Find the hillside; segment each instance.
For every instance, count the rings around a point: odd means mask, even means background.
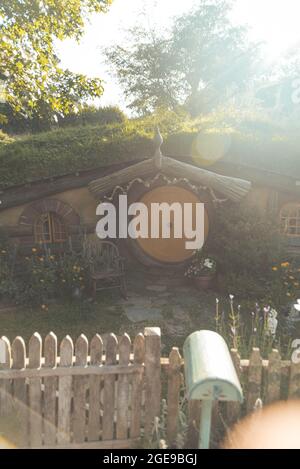
[[[0,146],[0,188],[3,188],[40,179],[64,174],[76,171],[104,166],[119,162],[148,157],[154,153],[152,140],[155,124],[150,118],[149,120],[128,120],[122,123],[106,125],[98,125],[72,126],[41,133],[12,138],[5,138]],[[263,139],[246,137],[237,131],[230,135],[230,143],[224,151],[223,158],[237,164],[242,163],[295,176],[300,173],[300,159],[298,155],[298,139],[292,143],[284,139],[276,140],[271,136]],[[169,126],[164,123],[160,126],[164,139],[163,150],[164,154],[196,164],[203,165],[202,151],[203,133],[199,133],[195,127],[172,122]],[[215,143],[222,134],[215,133],[210,138]]]

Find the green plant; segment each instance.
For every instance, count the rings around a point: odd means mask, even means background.
[[[192,260],[185,271],[184,276],[188,278],[192,278],[210,275],[214,275],[216,273],[216,269],[217,265],[215,260],[211,257],[203,255],[201,249],[195,253],[195,254]]]
[[[166,449],[168,448],[167,439],[167,413],[168,411],[166,399],[162,399],[160,416],[155,418],[153,425],[151,434],[150,439],[144,440],[143,446],[147,448],[156,449],[154,448]],[[177,434],[175,440],[172,445],[172,449],[173,448],[179,449],[184,448],[186,441],[188,429],[187,406],[187,401],[185,397],[181,397],[179,404],[178,425]]]
[[[26,304],[32,306],[40,305],[44,309],[48,309],[48,303],[54,298],[58,298],[71,299],[81,297],[86,290],[88,285],[88,267],[86,259],[79,253],[68,252],[61,256],[57,255],[52,255],[48,248],[43,251],[39,248],[32,247],[31,254],[18,260],[18,268],[12,273],[11,261],[12,251],[9,245],[3,247],[0,240],[0,283],[0,294],[2,298],[12,300],[19,304]]]
[[[288,299],[295,300],[300,297],[300,268],[299,261],[294,260],[290,262],[286,261],[282,262],[272,267],[272,282],[274,295],[277,304],[282,305],[286,304]]]
[[[47,309],[47,302],[57,294],[57,272],[58,264],[56,258],[49,253],[43,255],[39,254],[36,248],[32,248],[32,255],[24,258],[22,262],[22,274],[18,280],[16,280],[17,289],[16,296],[16,301],[18,304],[41,305],[42,309]]]
[[[218,264],[218,271],[223,280],[223,291],[228,294],[234,291],[239,297],[261,299],[272,297],[272,267],[280,261],[283,250],[283,244],[280,234],[277,220],[244,202],[237,206],[233,204],[226,204],[219,207],[216,211],[210,235],[205,250],[213,255]]]
[[[249,358],[253,347],[259,347],[262,357],[267,358],[273,347],[278,348],[281,353],[282,358],[290,356],[291,336],[290,331],[286,329],[285,321],[281,321],[281,316],[279,317],[278,326],[275,330],[275,335],[270,326],[270,316],[277,318],[277,311],[271,305],[255,303],[253,309],[250,304],[243,306],[234,304],[234,295],[229,295],[229,308],[224,309],[217,298],[216,301],[215,326],[216,331],[224,338],[229,347],[237,350],[242,358]]]
[[[86,259],[80,254],[69,253],[61,257],[58,262],[58,283],[60,287],[66,296],[71,297],[74,293],[78,295],[82,294],[84,290],[88,287],[88,267]]]

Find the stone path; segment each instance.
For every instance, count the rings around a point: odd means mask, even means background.
[[[194,308],[199,307],[199,297],[201,294],[192,286],[182,284],[176,285],[173,279],[165,279],[163,282],[160,278],[158,283],[146,283],[142,284],[130,282],[128,286],[128,300],[119,299],[118,303],[121,307],[127,319],[133,324],[139,325],[145,322],[156,322],[164,331],[168,336],[186,336],[187,332],[193,330],[194,327],[190,312]]]

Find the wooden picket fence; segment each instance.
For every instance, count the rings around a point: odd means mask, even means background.
[[[5,361],[0,368],[0,417],[1,433],[9,443],[18,447],[51,448],[55,447],[84,448],[93,448],[136,447],[139,443],[142,432],[146,435],[151,432],[153,419],[159,408],[160,366],[160,330],[156,328],[146,328],[144,334],[138,334],[132,343],[127,333],[118,339],[114,334],[109,334],[105,341],[97,334],[89,342],[83,334],[76,340],[74,348],[72,339],[67,335],[61,342],[58,357],[57,337],[52,333],[48,334],[43,343],[40,335],[36,332],[29,341],[27,357],[25,342],[21,337],[16,337],[11,346],[8,338],[2,337],[2,349],[5,348]]]
[[[162,398],[167,402],[166,437],[168,444],[173,445],[179,432],[179,415],[184,397],[183,359],[175,346],[168,357],[161,357],[161,337],[159,328],[145,328],[144,334],[138,334],[132,342],[127,334],[117,338],[113,333],[104,338],[97,334],[89,342],[83,334],[74,343],[68,335],[63,339],[58,350],[57,338],[52,332],[43,340],[37,332],[30,339],[27,348],[22,337],[17,337],[11,345],[7,338],[2,337],[2,353],[5,347],[5,363],[0,364],[0,433],[5,437],[7,444],[18,447],[51,448],[138,448],[144,439],[151,438],[155,417],[160,416]],[[258,398],[265,404],[281,399],[300,398],[300,365],[281,360],[278,350],[273,350],[267,360],[263,360],[258,349],[254,349],[249,360],[241,360],[237,352],[232,349],[232,357],[244,391],[245,401],[242,405],[236,403],[216,404],[214,410],[213,426],[221,423],[227,427],[231,425],[243,415],[252,411]],[[195,447],[201,414],[201,403],[192,400],[189,405],[187,436],[187,447]]]

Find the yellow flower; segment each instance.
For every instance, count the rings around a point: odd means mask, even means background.
[[[281,263],[281,267],[285,268],[289,267],[290,263],[288,262],[283,262],[285,263]]]
[[[54,256],[52,254],[50,257],[50,260],[54,260]]]
[[[278,271],[278,268],[274,266],[272,269],[274,271]]]
[[[292,295],[288,292],[287,291],[286,296],[290,297]]]
[[[289,276],[290,281],[291,280],[295,280],[296,279],[292,276]]]
[[[36,248],[32,248],[32,252],[34,253],[38,251],[37,250]]]
[[[38,259],[42,262],[45,260],[43,259],[45,258],[41,257]]]

